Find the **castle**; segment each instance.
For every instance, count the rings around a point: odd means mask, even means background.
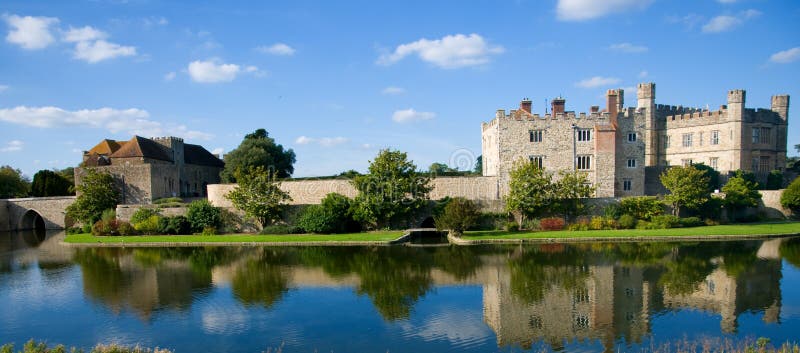
[[[637,106],[624,108],[624,89],[609,90],[606,95],[606,107],[601,111],[599,106],[592,106],[589,113],[579,113],[565,110],[565,100],[561,97],[553,99],[550,113],[542,115],[532,113],[532,102],[528,99],[522,100],[519,108],[506,114],[505,110],[497,110],[495,118],[482,125],[482,147],[483,175],[499,177],[507,183],[509,173],[516,161],[526,159],[545,169],[553,171],[574,170],[586,172],[590,181],[596,188],[596,197],[615,197],[654,194],[660,191],[658,175],[667,166],[703,163],[725,175],[736,170],[751,171],[763,179],[771,170],[784,170],[787,149],[787,123],[789,103],[789,95],[772,96],[770,109],[750,109],[745,107],[746,94],[744,90],[730,90],[726,104],[716,111],[678,106],[655,104],[656,88],[654,83],[640,83],[637,88]]]
[[[139,136],[135,136],[128,141],[103,140],[91,149],[84,152],[82,165],[75,170],[76,184],[80,183],[80,179],[85,173],[85,168],[91,168],[110,173],[115,178],[122,195],[121,203],[126,204],[149,203],[158,198],[178,196],[185,197],[206,197],[206,185],[220,183],[220,173],[224,167],[224,162],[201,146],[184,143],[183,139],[175,137],[144,138]]]

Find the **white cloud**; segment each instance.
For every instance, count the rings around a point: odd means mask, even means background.
[[[164,75],[164,80],[167,81],[171,81],[176,77],[176,73],[174,72],[170,72]]]
[[[7,42],[18,45],[23,48],[29,50],[43,49],[53,43],[56,40],[50,31],[50,26],[59,23],[58,18],[46,17],[36,17],[28,16],[22,17],[15,15],[3,15],[3,18],[11,29],[6,37]]]
[[[224,149],[221,147],[217,147],[212,150],[211,153],[216,155],[221,156],[223,155]]]
[[[0,85],[0,93],[1,93],[9,89],[9,86],[7,85]]]
[[[388,86],[381,91],[382,94],[387,95],[400,95],[405,93],[406,91],[404,88],[392,86]]]
[[[220,59],[213,58],[205,61],[194,61],[189,64],[187,69],[190,76],[193,81],[201,83],[231,82],[242,72],[252,73],[259,76],[264,74],[255,66],[248,66],[243,69],[240,65],[223,63]]]
[[[611,77],[593,76],[595,77],[588,78],[574,84],[579,87],[586,88],[593,88],[603,86],[613,85],[622,81],[619,78]]]
[[[56,107],[35,107],[19,106],[11,109],[0,109],[0,121],[26,126],[42,128],[75,127],[86,127],[106,129],[112,133],[125,132],[132,134],[148,136],[160,136],[167,135],[180,136],[190,139],[200,139],[207,140],[213,138],[212,134],[188,129],[185,125],[171,124],[165,124],[150,119],[148,111],[134,108],[121,110],[112,108],[86,109],[71,111]]]
[[[304,136],[299,136],[295,141],[296,144],[304,145],[311,144],[317,144],[324,147],[331,147],[349,142],[349,139],[344,137],[339,136],[335,137],[329,137],[315,138]]]
[[[645,78],[649,75],[648,71],[644,70],[642,71],[638,74],[638,78]]]
[[[761,12],[753,9],[749,9],[739,13],[735,16],[731,15],[720,15],[713,18],[707,23],[702,26],[702,32],[707,33],[717,33],[729,31],[741,25],[748,20],[759,16]]]
[[[450,69],[481,65],[488,63],[491,55],[499,54],[504,52],[504,47],[491,45],[479,35],[474,33],[469,35],[459,34],[446,36],[440,39],[430,40],[424,38],[414,42],[400,45],[391,53],[381,55],[376,62],[381,65],[391,65],[410,55],[416,54],[420,59],[442,68]]]
[[[779,63],[783,64],[790,63],[797,61],[800,57],[800,47],[796,47],[789,49],[775,53],[771,55],[769,61],[775,63]]]
[[[255,49],[258,51],[267,54],[285,56],[289,56],[293,55],[296,51],[295,49],[284,43],[276,43],[270,46],[260,46]]]
[[[82,42],[98,40],[105,39],[108,37],[107,33],[101,31],[97,29],[90,26],[86,26],[81,28],[76,28],[70,27],[63,35],[62,40],[66,42]]]
[[[650,49],[645,46],[635,45],[627,42],[623,43],[613,44],[609,46],[609,49],[616,51],[627,53],[642,53],[646,52]]]
[[[395,111],[392,116],[392,120],[399,123],[404,123],[420,121],[429,120],[435,118],[436,114],[431,112],[418,112],[412,108],[407,109]]]
[[[74,57],[77,59],[85,60],[89,63],[94,63],[113,58],[123,56],[131,56],[136,55],[136,48],[131,46],[123,46],[103,40],[98,40],[93,42],[83,41],[77,43],[75,48]]]
[[[142,25],[143,23],[144,27],[149,28],[155,26],[164,26],[168,24],[168,20],[164,17],[160,17],[150,16],[152,17],[144,18],[142,21]]]
[[[23,148],[24,144],[25,143],[19,140],[12,140],[8,142],[7,141],[6,146],[0,148],[0,152],[14,152],[21,151]]]
[[[654,0],[558,0],[556,11],[558,19],[564,21],[582,21],[602,17],[610,14],[645,8],[651,4]]]

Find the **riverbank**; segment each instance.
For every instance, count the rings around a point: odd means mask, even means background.
[[[500,231],[469,231],[459,237],[447,236],[451,243],[462,245],[501,243],[546,242],[575,242],[598,241],[641,241],[664,240],[713,240],[736,239],[760,239],[800,234],[800,222],[742,224],[663,229],[598,230],[576,231],[535,231],[531,232],[521,231],[516,232]]]
[[[254,245],[309,246],[321,245],[334,246],[375,245],[391,245],[405,240],[407,234],[403,231],[381,231],[343,234],[298,234],[276,235],[240,234],[220,235],[154,235],[132,236],[113,236],[99,237],[88,234],[72,234],[65,237],[63,243],[72,246],[101,247],[122,247],[126,246],[145,247],[198,246],[231,246]]]

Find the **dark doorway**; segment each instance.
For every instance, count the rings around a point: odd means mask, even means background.
[[[423,228],[435,228],[435,222],[433,217],[428,217],[421,223],[420,227]]]

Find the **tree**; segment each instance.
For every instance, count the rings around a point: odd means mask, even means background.
[[[447,229],[459,234],[468,229],[476,225],[480,216],[477,206],[470,200],[461,197],[457,197],[450,200],[444,208],[441,214],[435,217],[435,224],[437,229],[442,230]]]
[[[552,180],[552,176],[532,162],[528,160],[521,159],[517,161],[510,172],[509,192],[506,198],[506,209],[510,212],[517,212],[522,216],[522,220],[527,217],[533,217],[541,215],[553,205],[555,197],[555,190]]]
[[[680,215],[681,208],[685,208],[695,210],[702,206],[709,198],[709,178],[705,170],[698,169],[691,165],[672,167],[660,176],[661,183],[671,192],[665,196],[665,200],[673,206],[673,214],[677,216]]]
[[[7,165],[0,167],[0,198],[9,198],[24,197],[28,195],[30,185],[29,181],[25,178],[20,170],[12,168],[11,166]]]
[[[87,168],[86,173],[77,187],[78,196],[73,204],[69,205],[66,210],[69,217],[87,223],[92,223],[99,220],[104,210],[115,209],[121,195],[115,186],[114,179],[110,174],[96,171],[95,169]]]
[[[558,206],[558,210],[562,212],[566,220],[570,220],[579,215],[585,213],[585,205],[582,200],[589,197],[595,192],[596,188],[590,184],[586,173],[574,171],[572,172],[565,172],[561,171],[559,180],[554,183],[554,196]]]
[[[355,177],[351,182],[359,193],[355,200],[354,213],[354,218],[369,227],[383,228],[402,217],[406,217],[426,205],[431,187],[429,186],[430,178],[419,174],[416,170],[416,165],[407,159],[407,153],[386,149],[381,151],[370,164],[368,174]]]
[[[59,170],[54,170],[55,172],[65,178],[70,183],[70,187],[68,191],[70,196],[71,195],[75,195],[76,187],[75,189],[74,167],[69,167]]]
[[[476,163],[474,168],[473,173],[478,175],[482,175],[483,170],[482,163],[482,155],[479,155],[476,159]]]
[[[785,208],[792,210],[795,215],[800,214],[800,178],[795,178],[793,182],[783,192],[780,199],[781,205]]]
[[[428,173],[436,175],[440,175],[448,173],[458,172],[458,170],[449,167],[447,164],[435,162],[430,165],[428,169]]]
[[[207,230],[215,230],[221,225],[221,209],[212,205],[207,199],[200,199],[192,202],[188,205],[186,215],[187,220],[193,231],[206,233]]]
[[[706,174],[709,178],[708,189],[710,193],[720,189],[721,185],[720,177],[720,173],[713,168],[702,163],[694,164],[692,166],[697,169],[706,171]]]
[[[275,143],[274,139],[269,137],[265,129],[258,129],[251,134],[247,134],[239,146],[225,155],[225,167],[221,174],[223,182],[230,183],[236,182],[237,175],[256,167],[262,167],[276,174],[277,178],[285,178],[290,176],[294,171],[293,165],[296,160],[295,152],[291,149],[284,150],[283,146]]]
[[[336,193],[328,193],[319,205],[309,205],[298,218],[296,224],[307,232],[325,234],[350,232],[359,230],[360,225],[352,219],[352,200],[346,196]]]
[[[34,175],[31,187],[31,195],[36,197],[57,196],[64,196],[71,195],[70,190],[72,183],[62,175],[56,172],[49,170],[41,170]]]
[[[725,195],[724,203],[726,208],[730,209],[732,218],[736,218],[737,213],[744,208],[751,207],[756,207],[761,199],[761,195],[758,191],[755,183],[744,178],[742,171],[737,171],[734,177],[729,178],[728,182],[723,186],[722,191]]]
[[[240,173],[237,175],[238,183],[237,187],[225,196],[233,203],[233,205],[238,209],[242,210],[249,216],[256,218],[262,227],[270,224],[275,220],[279,218],[284,208],[284,202],[291,199],[287,193],[280,189],[280,184],[276,178],[276,174],[260,166],[248,170],[250,171],[246,173]]]

